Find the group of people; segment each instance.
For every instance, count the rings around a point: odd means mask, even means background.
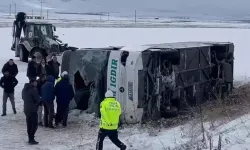
[[[65,127],[67,126],[68,110],[70,102],[74,96],[74,91],[72,86],[69,81],[68,72],[64,71],[59,79],[59,70],[60,64],[57,60],[56,56],[53,56],[51,61],[46,62],[46,59],[42,59],[41,63],[39,65],[36,61],[36,57],[32,57],[32,60],[28,63],[27,76],[29,79],[29,83],[26,83],[22,91],[22,98],[24,101],[24,112],[26,116],[27,128],[28,135],[30,144],[39,144],[34,138],[35,133],[38,127],[38,126],[42,126],[52,128],[59,125],[62,121],[62,125]],[[55,116],[54,100],[56,100],[57,106],[57,111]],[[42,112],[44,108],[44,114],[42,118]],[[37,76],[40,79],[36,80]]]
[[[25,83],[22,92],[22,98],[24,102],[24,113],[26,117],[27,130],[29,142],[31,144],[39,144],[34,138],[39,125],[51,128],[53,128],[61,123],[65,128],[67,125],[68,111],[70,102],[74,96],[74,91],[72,86],[69,81],[69,77],[66,71],[62,72],[61,76],[62,77],[58,78],[59,74],[59,67],[60,65],[57,61],[55,55],[50,62],[46,63],[45,59],[42,60],[40,64],[37,64],[35,57],[32,57],[32,61],[28,63],[27,76],[29,79],[29,83]],[[112,91],[108,90],[105,94],[105,99],[101,102],[100,107],[101,118],[100,125],[96,147],[97,150],[103,150],[103,141],[107,135],[113,143],[122,150],[126,150],[126,145],[121,142],[118,138],[118,128],[119,120],[121,113],[121,108],[120,103],[116,100]],[[16,114],[15,104],[14,99],[14,89],[18,82],[15,76],[18,74],[18,70],[17,66],[11,58],[4,66],[2,69],[3,76],[0,81],[0,86],[4,89],[3,96],[3,112],[2,116],[6,116],[6,103],[8,98],[10,99],[12,106],[14,114]],[[54,109],[54,100],[56,99],[57,107],[56,114],[55,116]],[[44,116],[42,121],[42,108],[44,108]],[[38,80],[35,79],[39,76]]]
[[[72,86],[69,81],[68,72],[64,71],[59,79],[59,70],[60,64],[57,60],[56,56],[53,56],[51,61],[46,62],[46,59],[42,59],[41,63],[37,63],[35,57],[32,57],[32,60],[28,64],[27,72],[27,76],[30,82],[25,84],[22,90],[22,98],[24,102],[24,112],[26,116],[27,130],[30,144],[39,144],[34,138],[38,125],[53,128],[61,123],[65,127],[67,126],[68,110],[69,105],[74,96],[74,91]],[[16,78],[18,71],[18,67],[11,58],[3,67],[2,70],[3,76],[0,80],[0,85],[3,89],[3,111],[2,116],[6,116],[6,106],[8,98],[10,100],[14,114],[18,113],[17,112],[15,106],[15,101],[14,90],[19,81]],[[55,98],[57,104],[56,115],[54,109],[54,102]],[[43,113],[43,108],[44,110],[44,116]]]
[[[24,102],[24,112],[26,116],[27,128],[28,135],[30,144],[39,144],[34,139],[35,133],[38,127],[38,125],[53,128],[61,123],[65,128],[67,125],[68,109],[70,101],[74,98],[74,93],[73,88],[69,81],[69,75],[65,72],[61,77],[59,81],[55,85],[55,79],[52,75],[44,76],[37,80],[31,79],[30,82],[25,84],[22,93],[22,98]],[[54,111],[54,101],[56,99],[57,107],[56,118]],[[42,107],[44,108],[44,112],[43,121],[42,120]],[[55,122],[54,120],[55,117]]]
[[[27,77],[30,79],[28,80],[35,79],[38,77],[41,77],[43,75],[50,75],[54,77],[56,80],[59,76],[60,64],[57,60],[57,57],[54,55],[51,60],[48,60],[48,63],[45,58],[42,58],[41,62],[39,63],[37,63],[36,58],[37,57],[33,56],[31,61],[28,64],[27,73]]]

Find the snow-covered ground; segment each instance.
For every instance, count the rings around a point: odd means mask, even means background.
[[[214,29],[170,28],[166,29],[154,28],[147,29],[137,28],[77,28],[58,28],[57,33],[62,40],[74,46],[81,47],[98,47],[149,44],[172,42],[191,41],[232,41],[235,45],[235,79],[243,82],[248,81],[250,75],[249,66],[249,52],[250,46],[249,42],[250,36],[250,30],[244,29]],[[39,128],[35,138],[41,143],[36,146],[31,146],[27,144],[27,139],[25,119],[23,112],[23,102],[20,95],[24,83],[28,81],[26,77],[26,72],[27,64],[19,62],[16,57],[15,60],[19,68],[19,73],[17,77],[19,82],[16,88],[16,105],[18,113],[14,115],[11,110],[10,103],[8,103],[7,117],[0,117],[0,150],[9,150],[7,149],[17,150],[94,150],[98,131],[98,120],[89,115],[85,114],[77,115],[77,112],[70,114],[69,119],[68,128],[52,129]],[[181,147],[181,145],[191,141],[193,136],[198,137],[201,135],[196,133],[190,134],[195,127],[194,123],[188,123],[184,125],[169,129],[153,130],[156,133],[152,135],[152,129],[142,128],[137,125],[120,130],[120,137],[128,146],[128,150],[158,150]],[[206,129],[212,136],[214,141],[214,145],[217,145],[218,134],[222,136],[222,141],[223,149],[232,150],[242,150],[250,147],[249,129],[250,123],[250,114],[224,124],[213,130],[209,130],[209,123],[205,124]],[[2,52],[0,56],[0,62],[2,65],[10,58],[14,58],[14,52],[10,51],[11,41],[11,28],[0,28],[0,38],[2,41],[1,48]],[[105,140],[104,150],[115,150],[116,148],[109,140]],[[2,97],[2,89],[0,89],[0,97]],[[0,112],[2,112],[2,107],[0,107]]]
[[[58,27],[68,28],[71,27],[93,27],[98,28],[102,27],[109,28],[177,28],[175,27],[182,28],[240,28],[249,29],[250,25],[248,22],[234,21],[201,21],[181,19],[162,19],[156,20],[152,18],[135,18],[131,17],[125,18],[112,16],[86,15],[75,15],[71,14],[69,15],[63,14],[57,15],[59,14],[49,14],[48,20],[46,15],[44,16],[45,20],[37,20],[29,19],[28,21],[42,22],[46,22],[51,23]],[[14,16],[4,15],[0,15],[0,27],[12,27],[14,19]]]

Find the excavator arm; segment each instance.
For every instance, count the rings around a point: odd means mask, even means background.
[[[16,19],[13,23],[12,32],[13,40],[11,48],[11,50],[15,51],[15,56],[18,57],[19,55],[19,51],[17,49],[21,35],[21,33],[25,26],[26,22],[25,23],[26,14],[24,12],[20,12],[16,15]]]
[[[16,34],[15,29],[16,31],[15,20],[13,23],[12,32],[12,36],[13,38],[12,43],[11,50],[15,51],[15,44],[16,40],[15,35]]]

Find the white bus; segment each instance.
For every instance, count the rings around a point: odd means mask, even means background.
[[[121,103],[122,111],[121,121],[128,123],[136,123],[148,118],[152,119],[167,116],[167,114],[178,115],[179,112],[186,111],[189,106],[194,106],[209,99],[218,94],[214,88],[222,88],[223,93],[227,93],[232,88],[233,76],[233,57],[234,47],[232,43],[193,42],[156,44],[128,47],[129,46],[119,47],[97,48],[86,48],[75,51],[67,51],[63,54],[61,71],[68,71],[70,76],[71,83],[74,84],[76,95],[75,99],[78,109],[86,110],[90,113],[94,113],[99,114],[99,104],[104,98],[105,92],[109,89],[113,91],[117,100]],[[224,79],[222,83],[220,79]],[[220,81],[220,85],[216,84]]]

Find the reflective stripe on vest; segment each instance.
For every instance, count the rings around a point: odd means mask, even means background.
[[[55,86],[62,78],[61,77],[57,79],[55,83]]]
[[[103,126],[107,126],[111,127],[118,126],[118,124],[111,124],[103,123],[101,122],[102,127]]]

